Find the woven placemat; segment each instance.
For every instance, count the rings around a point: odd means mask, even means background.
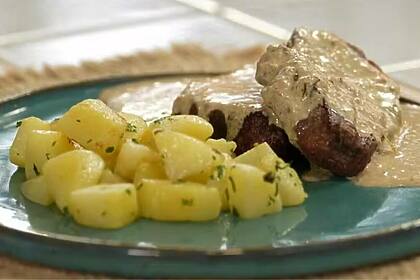
[[[98,62],[86,61],[77,66],[56,66],[52,67],[47,65],[39,71],[31,69],[18,69],[11,67],[5,67],[4,72],[0,77],[0,103],[29,94],[35,91],[63,85],[113,78],[126,77],[144,77],[158,75],[188,73],[192,74],[199,73],[219,73],[228,72],[248,63],[254,63],[262,53],[263,47],[257,46],[220,54],[215,54],[196,45],[186,44],[188,45],[174,45],[170,50],[157,50],[150,52],[139,52],[131,55],[121,56]],[[313,276],[310,278],[327,279],[420,279],[420,255],[401,260],[339,272]],[[88,274],[52,268],[36,264],[24,262],[8,256],[0,255],[0,278],[31,278],[66,279],[103,279],[108,277],[101,275]]]

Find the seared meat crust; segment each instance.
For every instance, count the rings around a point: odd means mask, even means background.
[[[376,140],[373,135],[363,136],[359,135],[354,125],[332,110],[325,105],[320,105],[311,111],[307,118],[298,122],[296,126],[297,142],[301,150],[311,163],[313,162],[322,167],[329,170],[334,174],[338,176],[354,176],[361,172],[369,162],[378,145]]]

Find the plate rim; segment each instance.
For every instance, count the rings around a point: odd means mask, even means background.
[[[148,257],[159,256],[225,256],[242,256],[267,254],[279,256],[291,254],[299,252],[312,252],[332,247],[353,245],[357,243],[385,238],[391,238],[400,234],[404,234],[418,231],[420,234],[420,218],[409,221],[380,230],[364,233],[360,233],[353,236],[330,240],[322,240],[310,241],[304,244],[291,245],[275,247],[267,246],[244,248],[212,249],[214,250],[187,248],[182,248],[170,246],[146,246],[143,244],[139,246],[138,243],[122,242],[95,238],[79,237],[72,235],[54,233],[41,231],[21,230],[10,227],[0,222],[0,232],[6,232],[10,234],[22,235],[30,239],[35,238],[45,242],[57,242],[72,246],[76,245],[81,246],[86,246],[86,245],[119,250],[136,250],[142,256]],[[168,73],[164,74],[140,75],[136,76],[124,75],[84,81],[80,81],[47,87],[26,92],[24,94],[0,101],[0,105],[13,102],[35,95],[46,94],[56,90],[66,89],[79,86],[89,86],[98,83],[117,83],[115,86],[121,83],[125,83],[134,82],[157,77],[197,75],[197,73]],[[9,208],[4,205],[0,204],[1,208]],[[201,73],[204,75],[209,75],[209,73]],[[396,189],[402,187],[391,187]],[[217,73],[210,73],[217,75]]]

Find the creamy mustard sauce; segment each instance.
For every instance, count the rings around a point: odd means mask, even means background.
[[[195,77],[187,78],[174,77],[170,78],[150,79],[144,81],[125,84],[120,86],[113,87],[102,92],[99,98],[103,101],[110,107],[116,111],[120,111],[134,114],[142,116],[146,121],[150,121],[159,118],[173,114],[172,113],[172,107],[175,100],[191,81],[195,80],[204,79]]]
[[[227,140],[234,139],[242,126],[244,119],[252,112],[262,110],[262,98],[260,92],[262,88],[255,80],[255,66],[248,65],[241,69],[236,71],[231,74],[208,79],[204,81],[196,82],[192,82],[175,101],[173,108],[174,113],[188,114],[192,105],[196,105],[199,116],[207,119],[210,112],[214,110],[219,110],[224,113],[227,125]]]
[[[401,123],[399,104],[399,87],[395,83],[345,42],[332,34],[326,32],[298,29],[294,35],[292,48],[282,44],[277,47],[270,46],[258,64],[256,78],[264,87],[262,94],[266,108],[270,113],[271,121],[284,128],[292,143],[296,144],[297,139],[295,127],[298,121],[306,118],[311,110],[320,104],[325,103],[343,117],[352,122],[361,134],[373,134],[378,143],[386,143],[385,139],[391,139],[399,130]],[[387,144],[380,148],[388,149]]]
[[[354,183],[363,186],[420,186],[420,106],[401,104],[402,114],[402,126],[399,135],[391,143],[392,150],[386,151],[380,151],[374,154],[371,161],[362,173],[352,179]]]

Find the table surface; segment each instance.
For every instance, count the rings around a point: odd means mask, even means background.
[[[40,69],[44,64],[55,65],[67,64],[76,65],[85,60],[100,60],[123,54],[129,54],[139,50],[146,50],[169,47],[172,43],[195,42],[215,51],[222,51],[236,47],[244,47],[259,43],[265,44],[286,38],[293,28],[299,26],[306,26],[332,31],[365,50],[368,56],[378,63],[392,76],[407,83],[420,87],[420,33],[415,27],[420,25],[420,1],[412,0],[348,0],[344,1],[334,0],[223,0],[212,1],[192,0],[124,0],[92,1],[72,0],[63,1],[47,0],[17,1],[11,0],[1,0],[0,5],[0,74],[10,69],[31,68]],[[399,279],[409,279],[420,278],[420,256],[415,256],[404,260],[337,273],[318,276],[322,278]],[[4,256],[0,256],[0,277],[5,278],[91,278],[104,277],[53,269],[23,262]],[[270,34],[264,34],[242,27],[248,22]],[[272,35],[279,37],[274,39]]]

